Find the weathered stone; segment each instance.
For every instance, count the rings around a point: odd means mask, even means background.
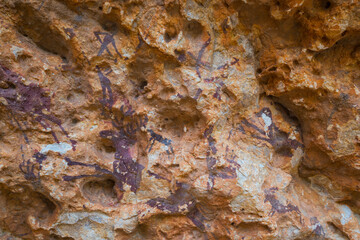
[[[94,1],[86,0],[51,1],[47,0],[3,0],[0,4],[0,168],[0,239],[360,239],[360,124],[360,1],[318,0],[213,0]]]

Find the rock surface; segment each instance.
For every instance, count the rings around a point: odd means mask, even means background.
[[[153,0],[149,1],[129,0],[1,0],[0,8],[0,239],[143,239],[360,239],[360,5],[358,0],[213,0]]]

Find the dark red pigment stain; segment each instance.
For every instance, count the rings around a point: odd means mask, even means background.
[[[224,179],[233,179],[237,177],[236,172],[237,167],[241,167],[240,166],[235,160],[236,156],[233,154],[229,154],[229,149],[227,146],[226,150],[226,154],[225,158],[228,163],[230,163],[229,166],[223,167],[219,169],[218,169],[216,165],[218,159],[211,155],[217,153],[216,142],[216,141],[211,135],[213,131],[214,125],[210,125],[209,128],[206,129],[204,133],[204,137],[207,138],[209,146],[209,150],[207,151],[207,155],[206,159],[207,163],[207,167],[209,174],[209,179],[211,183],[211,187],[209,182],[207,188],[212,191],[214,184],[214,182],[216,177]]]
[[[40,178],[40,176],[39,171],[36,175],[35,170],[36,165],[28,159],[28,160],[23,159],[22,163],[19,164],[19,167],[24,176],[25,179],[29,181],[34,182],[38,181]]]
[[[100,82],[100,86],[101,84],[103,98],[100,101],[103,110],[103,114],[107,111],[111,112],[112,111],[112,107],[114,104],[115,103],[112,90],[111,87],[111,82],[103,73],[100,68],[101,67],[96,66],[96,68]]]
[[[204,43],[198,53],[198,56],[196,57],[190,52],[187,53],[191,56],[190,57],[194,58],[196,62],[195,63],[195,67],[198,77],[201,79],[200,67],[203,66],[207,67],[206,66],[206,64],[202,62],[202,58],[204,53],[206,49],[210,44],[211,42],[211,37],[209,33],[209,39],[206,41]]]
[[[39,6],[38,9],[39,11],[41,9],[44,4],[46,0],[42,0],[42,1]]]
[[[323,228],[319,221],[318,221],[317,217],[312,217],[310,220],[311,225],[315,226],[315,228],[312,232],[312,234],[314,234],[321,238],[322,240],[325,236],[325,233]]]
[[[165,180],[171,182],[169,180],[164,177],[161,176],[155,173],[148,170],[147,173],[151,176],[155,177],[157,179]]]
[[[96,38],[100,43],[101,44],[99,52],[98,52],[97,56],[101,56],[105,50],[112,58],[113,56],[108,47],[111,44],[113,47],[117,55],[121,58],[123,58],[119,51],[118,50],[115,43],[114,35],[107,32],[105,32],[96,31],[94,34]],[[104,36],[102,39],[101,36]],[[116,62],[117,62],[116,58],[115,61]]]
[[[197,227],[202,231],[205,231],[205,226],[204,224],[205,218],[196,205],[196,199],[189,193],[190,187],[188,184],[176,182],[177,190],[167,198],[155,198],[150,200],[145,203],[150,206],[171,214],[175,214],[187,212],[186,215],[193,223]],[[162,179],[168,180],[167,179],[160,177]]]
[[[200,68],[202,62],[201,60],[206,48],[210,45],[211,40],[211,36],[209,34],[209,39],[204,43],[198,54],[198,56],[196,60],[196,71],[199,78],[201,79]]]
[[[63,29],[67,36],[71,39],[76,36],[75,35],[75,34],[72,28],[63,28]]]
[[[110,130],[100,131],[100,138],[110,139],[115,150],[113,165],[113,169],[112,171],[102,168],[96,164],[89,164],[73,161],[67,157],[66,160],[69,166],[80,166],[93,168],[98,173],[91,175],[63,176],[64,181],[70,181],[86,177],[102,177],[106,175],[114,176],[116,185],[121,191],[124,191],[124,184],[129,184],[131,192],[136,192],[140,185],[141,177],[141,173],[144,168],[142,165],[133,160],[131,153],[131,148],[136,142],[136,133],[147,126],[148,118],[146,117],[136,116],[134,111],[128,101],[125,100],[125,104],[119,108],[120,116],[115,114],[112,109],[115,102],[110,80],[106,77],[98,66],[96,68],[102,89],[102,99],[100,99],[103,115],[110,120],[114,129]],[[125,117],[129,119],[129,121],[125,121]]]
[[[16,123],[22,134],[27,145],[31,144],[25,130],[28,125],[27,121],[20,122],[17,118],[25,116],[30,116],[33,120],[37,122],[45,129],[51,129],[51,133],[55,141],[59,144],[59,140],[52,127],[51,123],[56,124],[70,141],[75,152],[76,140],[71,140],[68,134],[62,126],[61,120],[54,116],[50,113],[51,99],[46,93],[44,89],[33,83],[26,85],[22,82],[20,76],[5,67],[0,65],[0,97],[4,98],[7,103],[3,106],[7,109],[11,119]],[[23,174],[25,179],[31,182],[36,186],[40,186],[40,172],[42,168],[42,164],[46,159],[46,155],[39,152],[35,152],[31,159],[25,159],[23,151],[23,147],[21,144],[22,157],[22,161],[19,165],[19,169]]]
[[[123,184],[129,184],[131,192],[136,192],[140,185],[141,177],[141,172],[144,168],[143,166],[137,163],[130,159],[115,160],[113,163],[113,172],[103,168],[96,164],[87,164],[70,160],[69,158],[65,158],[65,159],[69,166],[80,166],[94,168],[99,174],[84,175],[70,176],[64,176],[63,179],[65,181],[70,181],[82,178],[89,177],[95,177],[114,176],[116,185],[121,191],[124,191]]]
[[[241,124],[238,124],[232,128],[229,132],[229,134],[227,140],[229,140],[233,134],[234,130],[235,132],[238,131],[244,134],[245,134],[245,130]]]
[[[193,99],[198,100],[198,99],[203,91],[202,89],[198,88],[196,93],[194,97],[193,98]]]
[[[229,67],[234,65],[238,63],[239,61],[239,59],[235,57],[233,57],[233,60],[229,63],[225,63],[225,64],[220,66],[217,68],[218,70],[223,69],[228,69]]]
[[[204,136],[208,141],[209,146],[213,154],[216,154],[217,153],[217,149],[215,145],[216,141],[215,140],[211,135],[213,131],[214,125],[210,125],[209,128],[206,129],[204,133]]]
[[[37,152],[31,157],[36,160],[35,161],[35,162],[30,160],[30,159],[25,160],[24,153],[22,153],[22,161],[19,165],[20,170],[23,174],[25,179],[29,181],[35,185],[35,186],[39,186],[41,182],[40,181],[40,172],[42,168],[42,164],[44,160],[45,161],[47,157],[43,154],[39,152]],[[22,151],[22,146],[21,149]]]
[[[219,75],[204,79],[204,82],[210,83],[214,83],[215,82],[220,83],[221,87],[222,86],[226,85],[219,79],[223,78],[227,78],[228,76],[225,74],[219,74]],[[233,56],[233,60],[218,67],[217,70],[225,70],[236,64],[238,64],[240,60],[238,58],[234,57]]]
[[[205,82],[210,83],[214,83],[216,85],[216,89],[214,95],[213,93],[213,98],[215,98],[220,101],[221,99],[221,92],[224,92],[225,89],[227,89],[226,84],[219,78],[221,77],[213,77],[205,79],[204,80]],[[225,76],[224,78],[226,78]]]
[[[189,56],[193,59],[195,59],[195,66],[196,72],[199,78],[201,79],[202,77],[200,72],[200,68],[202,67],[206,69],[211,70],[212,67],[208,64],[203,62],[202,59],[204,53],[207,47],[210,45],[211,41],[211,37],[209,33],[208,32],[209,38],[207,41],[205,41],[198,53],[198,55],[196,58],[191,52],[187,52]],[[205,78],[204,81],[208,83],[214,83],[212,82],[218,83],[216,88],[216,92],[214,93],[213,97],[220,101],[221,100],[221,96],[220,94],[222,89],[227,87],[226,86],[224,82],[219,79],[222,78],[227,78],[227,74],[219,74],[221,75],[211,77],[209,78]],[[239,59],[233,56],[233,60],[218,67],[217,66],[217,70],[227,69],[232,66],[239,63]],[[194,99],[197,100],[202,91],[201,89],[198,89]],[[185,58],[181,60],[185,60]]]
[[[183,99],[185,97],[179,93],[178,92],[176,96],[180,98],[181,99]]]
[[[265,198],[264,203],[268,202],[271,204],[272,208],[269,214],[271,216],[272,216],[276,213],[284,214],[285,213],[292,212],[296,212],[300,217],[300,223],[303,223],[301,215],[301,213],[298,207],[288,202],[287,205],[283,205],[277,198],[276,200],[275,194],[278,189],[277,187],[272,187],[274,188],[266,189],[265,192]]]
[[[51,128],[51,133],[55,141],[59,144],[59,139],[53,130],[50,123],[56,124],[70,141],[74,151],[76,146],[76,140],[71,140],[68,134],[62,126],[61,120],[49,113],[44,112],[50,112],[51,100],[49,96],[47,96],[45,90],[33,83],[26,85],[21,82],[21,77],[5,67],[0,65],[0,96],[5,99],[7,104],[5,106],[21,131],[27,144],[29,144],[29,139],[17,118],[17,116],[26,115],[31,117],[45,129]]]
[[[145,43],[142,39],[141,35],[139,34],[138,33],[138,38],[139,42],[135,49],[135,52],[137,52]]]
[[[100,137],[111,140],[115,149],[116,149],[114,157],[116,159],[113,163],[113,172],[102,168],[96,164],[86,164],[78,162],[72,161],[70,159],[66,159],[66,160],[70,166],[82,166],[94,168],[99,174],[91,175],[65,176],[63,179],[66,181],[70,181],[72,180],[90,176],[101,177],[105,175],[111,175],[115,178],[116,186],[122,191],[124,191],[123,185],[128,183],[131,191],[136,192],[140,185],[141,177],[141,173],[144,168],[142,165],[133,160],[130,149],[136,143],[136,139],[133,138],[134,134],[147,124],[147,118],[138,120],[140,121],[132,121],[128,124],[124,124],[121,120],[113,120],[113,126],[116,127],[116,130],[108,130],[100,132]]]
[[[151,137],[149,141],[150,141],[149,145],[150,145],[148,152],[151,152],[153,146],[156,141],[166,146],[167,146],[167,148],[166,152],[169,154],[174,152],[172,145],[172,141],[169,139],[163,137],[159,134],[155,133],[153,130],[149,129],[147,131],[149,132]]]
[[[206,157],[207,162],[207,166],[209,174],[209,178],[211,182],[211,187],[209,183],[208,184],[208,189],[212,190],[214,185],[215,179],[216,178],[229,179],[233,179],[237,177],[236,172],[236,167],[231,166],[223,167],[220,169],[219,170],[216,166],[217,160],[215,157],[210,156],[209,152],[208,154],[207,152],[207,159]],[[236,161],[231,161],[234,162]]]
[[[260,118],[262,114],[264,114],[271,119],[271,124],[268,128],[268,132],[265,132],[265,130],[261,129],[257,126],[246,119],[242,120],[242,124],[243,125],[239,124],[238,128],[242,133],[246,133],[245,128],[249,128],[255,130],[258,134],[250,133],[252,137],[267,142],[272,145],[276,152],[284,156],[288,156],[289,157],[293,156],[291,149],[296,149],[299,147],[304,147],[303,144],[298,141],[289,138],[289,134],[281,130],[274,124],[272,114],[269,108],[264,108],[256,114],[256,118]]]
[[[216,90],[216,91],[213,96],[215,98],[220,101],[221,99],[220,90],[221,92],[221,87],[217,87]]]

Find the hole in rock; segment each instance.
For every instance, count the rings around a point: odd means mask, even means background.
[[[324,9],[329,9],[331,6],[332,5],[330,1],[324,1],[323,6]]]
[[[22,191],[15,191],[11,190],[4,185],[0,184],[0,203],[2,210],[0,210],[0,226],[6,230],[17,236],[21,236],[22,239],[35,239],[32,233],[31,227],[28,224],[27,220],[29,216],[33,216],[41,224],[45,223],[51,225],[55,215],[57,214],[57,205],[47,196],[39,192],[34,191],[30,187],[18,185],[13,188]]]
[[[115,34],[113,33],[117,33],[119,28],[117,23],[113,22],[114,21],[109,21],[103,20],[101,23],[102,28],[106,31]]]
[[[323,42],[327,43],[329,40],[326,36],[324,36],[321,38],[322,42]]]
[[[116,149],[112,146],[104,145],[104,149],[106,153],[115,153],[116,151]]]
[[[177,59],[181,62],[185,61],[186,59],[185,51],[183,50],[174,50],[174,52],[177,56]]]
[[[296,66],[300,65],[299,61],[295,59],[294,61],[293,59],[293,65]]]
[[[139,84],[139,88],[142,90],[146,89],[145,88],[148,84],[148,82],[144,79],[142,79]]]
[[[52,234],[49,236],[49,240],[75,240],[71,237],[62,237],[58,235],[54,234]]]
[[[268,70],[271,71],[276,71],[277,69],[277,67],[272,67]]]
[[[52,215],[53,215],[56,210],[56,205],[49,199],[44,195],[40,193],[37,193],[37,199],[39,199],[39,206],[42,206],[35,209],[37,209],[37,215],[39,219],[44,220],[48,218]]]
[[[112,179],[102,179],[100,180],[92,180],[85,183],[82,187],[82,192],[83,196],[91,202],[94,203],[100,204],[106,206],[113,206],[119,202],[115,188],[115,181]]]
[[[164,38],[166,42],[170,42],[172,40],[177,37],[178,33],[175,27],[173,26],[168,26],[165,33]]]
[[[328,9],[332,8],[333,5],[331,1],[327,0],[316,0],[312,2],[314,3],[313,4],[316,8],[324,10],[330,10]]]
[[[189,36],[195,38],[201,35],[204,29],[204,28],[198,21],[192,20],[186,24],[185,31]]]
[[[72,124],[75,125],[80,122],[80,120],[76,118],[73,118],[72,120]]]

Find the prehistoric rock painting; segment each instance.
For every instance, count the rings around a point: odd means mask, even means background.
[[[150,200],[146,202],[149,206],[154,207],[169,214],[177,214],[181,213],[186,215],[194,224],[197,227],[202,231],[206,230],[205,229],[205,223],[204,225],[205,218],[196,205],[196,201],[189,191],[191,187],[187,184],[178,182],[176,184],[177,190],[167,198],[155,198]],[[165,178],[159,177],[163,179]],[[165,179],[165,180],[170,181],[166,179]]]
[[[317,217],[312,217],[310,220],[311,225],[314,226],[314,229],[312,233],[314,234],[321,239],[324,239],[325,237],[325,233],[323,228],[319,221],[318,221]]]
[[[111,119],[114,130],[105,130],[100,132],[100,138],[109,139],[116,150],[114,156],[115,160],[113,163],[113,170],[111,171],[105,169],[96,164],[87,164],[70,160],[69,158],[65,158],[65,159],[69,166],[81,166],[94,168],[98,174],[89,175],[67,176],[62,177],[66,181],[73,181],[71,180],[87,177],[102,177],[108,175],[115,177],[116,186],[122,191],[124,191],[124,184],[128,184],[131,191],[136,192],[139,187],[141,179],[141,173],[144,168],[143,166],[135,161],[131,155],[130,149],[136,142],[135,134],[143,128],[145,128],[148,120],[146,116],[144,118],[135,116],[130,104],[126,112],[123,104],[120,108],[121,117],[116,116],[112,118],[113,109],[112,108],[115,102],[113,96],[110,80],[104,75],[99,67],[96,67],[102,90],[103,97],[100,101],[104,116]],[[130,121],[126,123],[124,120],[125,117],[130,117]]]
[[[198,99],[203,91],[202,89],[198,88],[196,93],[194,97],[192,97],[196,100],[198,100]]]
[[[304,147],[298,140],[289,138],[289,134],[279,129],[275,124],[273,120],[272,113],[270,109],[266,107],[262,109],[257,113],[255,115],[256,119],[252,120],[243,119],[239,125],[237,126],[237,130],[252,137],[268,143],[275,149],[275,151],[282,155],[290,157],[293,155],[291,149],[295,150],[299,147]]]
[[[122,58],[122,56],[120,52],[118,50],[115,43],[114,35],[107,32],[105,32],[96,31],[94,34],[97,40],[100,42],[101,46],[97,56],[101,56],[105,50],[112,58],[113,56],[108,46],[111,44],[117,55],[121,58]],[[104,36],[102,39],[101,36]],[[115,61],[116,63],[116,60]]]
[[[117,160],[113,162],[113,172],[103,168],[96,164],[87,164],[70,160],[69,158],[65,158],[65,159],[69,166],[80,166],[87,167],[95,169],[98,174],[85,175],[69,176],[65,176],[62,178],[66,181],[71,181],[77,179],[88,177],[100,177],[113,176],[115,180],[117,187],[122,191],[124,191],[123,184],[129,184],[131,192],[136,192],[140,185],[141,176],[141,172],[144,168],[143,166],[137,163],[134,163],[132,159],[123,160]]]
[[[34,162],[29,159],[25,160],[24,154],[22,154],[22,161],[19,165],[19,167],[24,176],[25,179],[31,182],[36,185],[36,186],[40,184],[40,172],[42,168],[42,164],[44,160],[45,161],[47,157],[43,154],[39,152],[38,152],[33,155],[34,160],[35,158],[35,162]]]
[[[214,184],[215,178],[218,177],[224,179],[231,179],[236,178],[236,167],[234,167],[231,165],[228,167],[224,167],[220,169],[219,170],[216,166],[217,159],[213,157],[209,156],[209,153],[206,160],[207,162],[207,166],[209,173],[209,177],[211,184],[212,185],[208,184],[208,189],[212,189]]]
[[[359,1],[312,0],[262,1],[201,0],[153,1],[87,1],[7,0],[0,2],[0,239],[80,239],[122,240],[127,239],[202,239],[206,240],[261,239],[360,239],[360,226],[356,213],[360,212],[359,152],[360,146],[359,61],[360,57],[358,13]]]
[[[76,141],[71,139],[66,131],[61,124],[61,120],[50,113],[51,99],[42,88],[32,83],[26,85],[21,82],[21,76],[2,66],[0,66],[0,85],[1,83],[0,95],[7,103],[3,105],[8,111],[10,117],[16,124],[19,129],[22,133],[24,140],[30,151],[33,151],[31,147],[29,138],[26,132],[26,128],[31,124],[25,120],[21,122],[20,118],[29,117],[34,121],[38,123],[46,130],[50,129],[52,136],[57,143],[60,143],[59,139],[53,129],[52,123],[58,126],[66,137],[70,140],[73,149],[75,152]],[[23,174],[25,179],[31,182],[36,186],[40,186],[40,172],[42,168],[42,162],[46,160],[46,155],[35,151],[31,159],[25,159],[25,154],[23,151],[23,146],[21,143],[22,161],[19,165],[19,169]]]
[[[208,83],[212,83],[217,82],[224,85],[224,83],[219,79],[225,79],[228,77],[220,71],[219,75],[213,76],[209,78],[205,78],[204,81]],[[226,70],[231,67],[239,63],[240,60],[238,58],[234,57],[233,56],[233,60],[218,67],[217,70]]]
[[[209,126],[206,130],[205,129],[204,136],[207,140],[209,145],[209,147],[212,153],[215,154],[217,153],[217,149],[215,145],[216,141],[215,140],[211,135],[213,131],[214,127],[214,125]]]
[[[50,98],[43,89],[32,83],[26,86],[21,80],[21,76],[2,66],[0,66],[0,78],[1,82],[0,97],[4,98],[6,102],[5,106],[9,111],[10,118],[14,120],[20,131],[22,131],[26,143],[29,144],[29,139],[23,126],[18,119],[17,117],[30,116],[32,120],[37,122],[45,129],[51,129],[51,133],[55,141],[59,143],[58,137],[55,133],[50,123],[52,123],[58,126],[66,137],[70,140],[70,141],[75,151],[76,141],[71,139],[68,134],[62,126],[60,119],[51,114],[45,112],[50,112],[51,102]],[[27,125],[26,120],[23,125]]]
[[[206,49],[210,44],[211,42],[211,37],[209,33],[209,39],[205,41],[198,53],[198,56],[196,57],[190,52],[188,52],[189,55],[196,60],[196,64],[195,66],[196,72],[199,78],[201,79],[200,67],[206,66],[206,64],[202,62],[202,58],[204,53]]]
[[[80,166],[93,168],[98,173],[90,175],[64,176],[63,179],[67,181],[88,177],[104,177],[109,175],[114,177],[116,184],[120,191],[124,191],[124,184],[129,184],[131,192],[136,192],[140,185],[141,177],[141,173],[144,167],[133,159],[130,149],[136,142],[135,134],[146,127],[148,120],[147,116],[144,117],[135,115],[135,112],[127,101],[119,109],[120,114],[114,114],[112,107],[115,103],[114,96],[111,86],[111,82],[107,76],[106,77],[100,67],[96,66],[96,68],[102,90],[102,99],[100,99],[100,103],[102,106],[102,112],[105,117],[111,119],[112,126],[116,130],[106,130],[100,132],[100,137],[111,141],[115,149],[114,159],[116,159],[113,163],[113,170],[111,171],[105,169],[96,164],[87,164],[70,160],[69,158],[65,158],[65,159],[69,166]],[[153,146],[157,141],[167,147],[167,154],[174,153],[174,151],[170,139],[165,138],[150,129],[146,129],[150,134],[148,152],[151,152]],[[125,121],[125,118],[129,118],[129,121]]]
[[[271,204],[272,208],[269,214],[271,216],[272,216],[276,213],[282,214],[291,212],[295,212],[299,215],[300,219],[300,223],[302,223],[303,219],[302,221],[301,213],[298,207],[288,202],[286,205],[284,205],[276,198],[275,194],[278,189],[277,187],[273,188],[267,189],[265,191],[265,198],[264,203],[268,202]]]
[[[166,152],[169,154],[174,152],[172,145],[171,146],[172,141],[169,139],[165,138],[158,134],[153,131],[154,130],[149,129],[147,130],[150,134],[151,138],[149,140],[150,147],[147,149],[149,149],[148,152],[151,152],[151,150],[156,141],[162,144],[167,147]]]
[[[100,101],[101,105],[102,103],[103,110],[112,111],[112,109],[111,109],[114,104],[113,92],[112,91],[111,87],[111,83],[109,79],[104,75],[99,66],[96,66],[96,68],[100,82],[101,85],[103,98]]]
[[[207,188],[212,190],[214,185],[215,178],[218,177],[224,179],[232,179],[236,178],[236,168],[241,166],[235,161],[236,156],[233,154],[229,154],[229,150],[228,146],[226,149],[226,153],[225,160],[228,162],[229,166],[227,166],[220,168],[217,167],[216,164],[218,160],[217,157],[212,156],[217,153],[217,149],[215,145],[216,144],[216,140],[212,137],[212,133],[214,128],[214,124],[210,126],[205,130],[204,135],[208,142],[209,148],[206,159],[208,172],[209,172],[209,181],[210,181],[207,186]]]

